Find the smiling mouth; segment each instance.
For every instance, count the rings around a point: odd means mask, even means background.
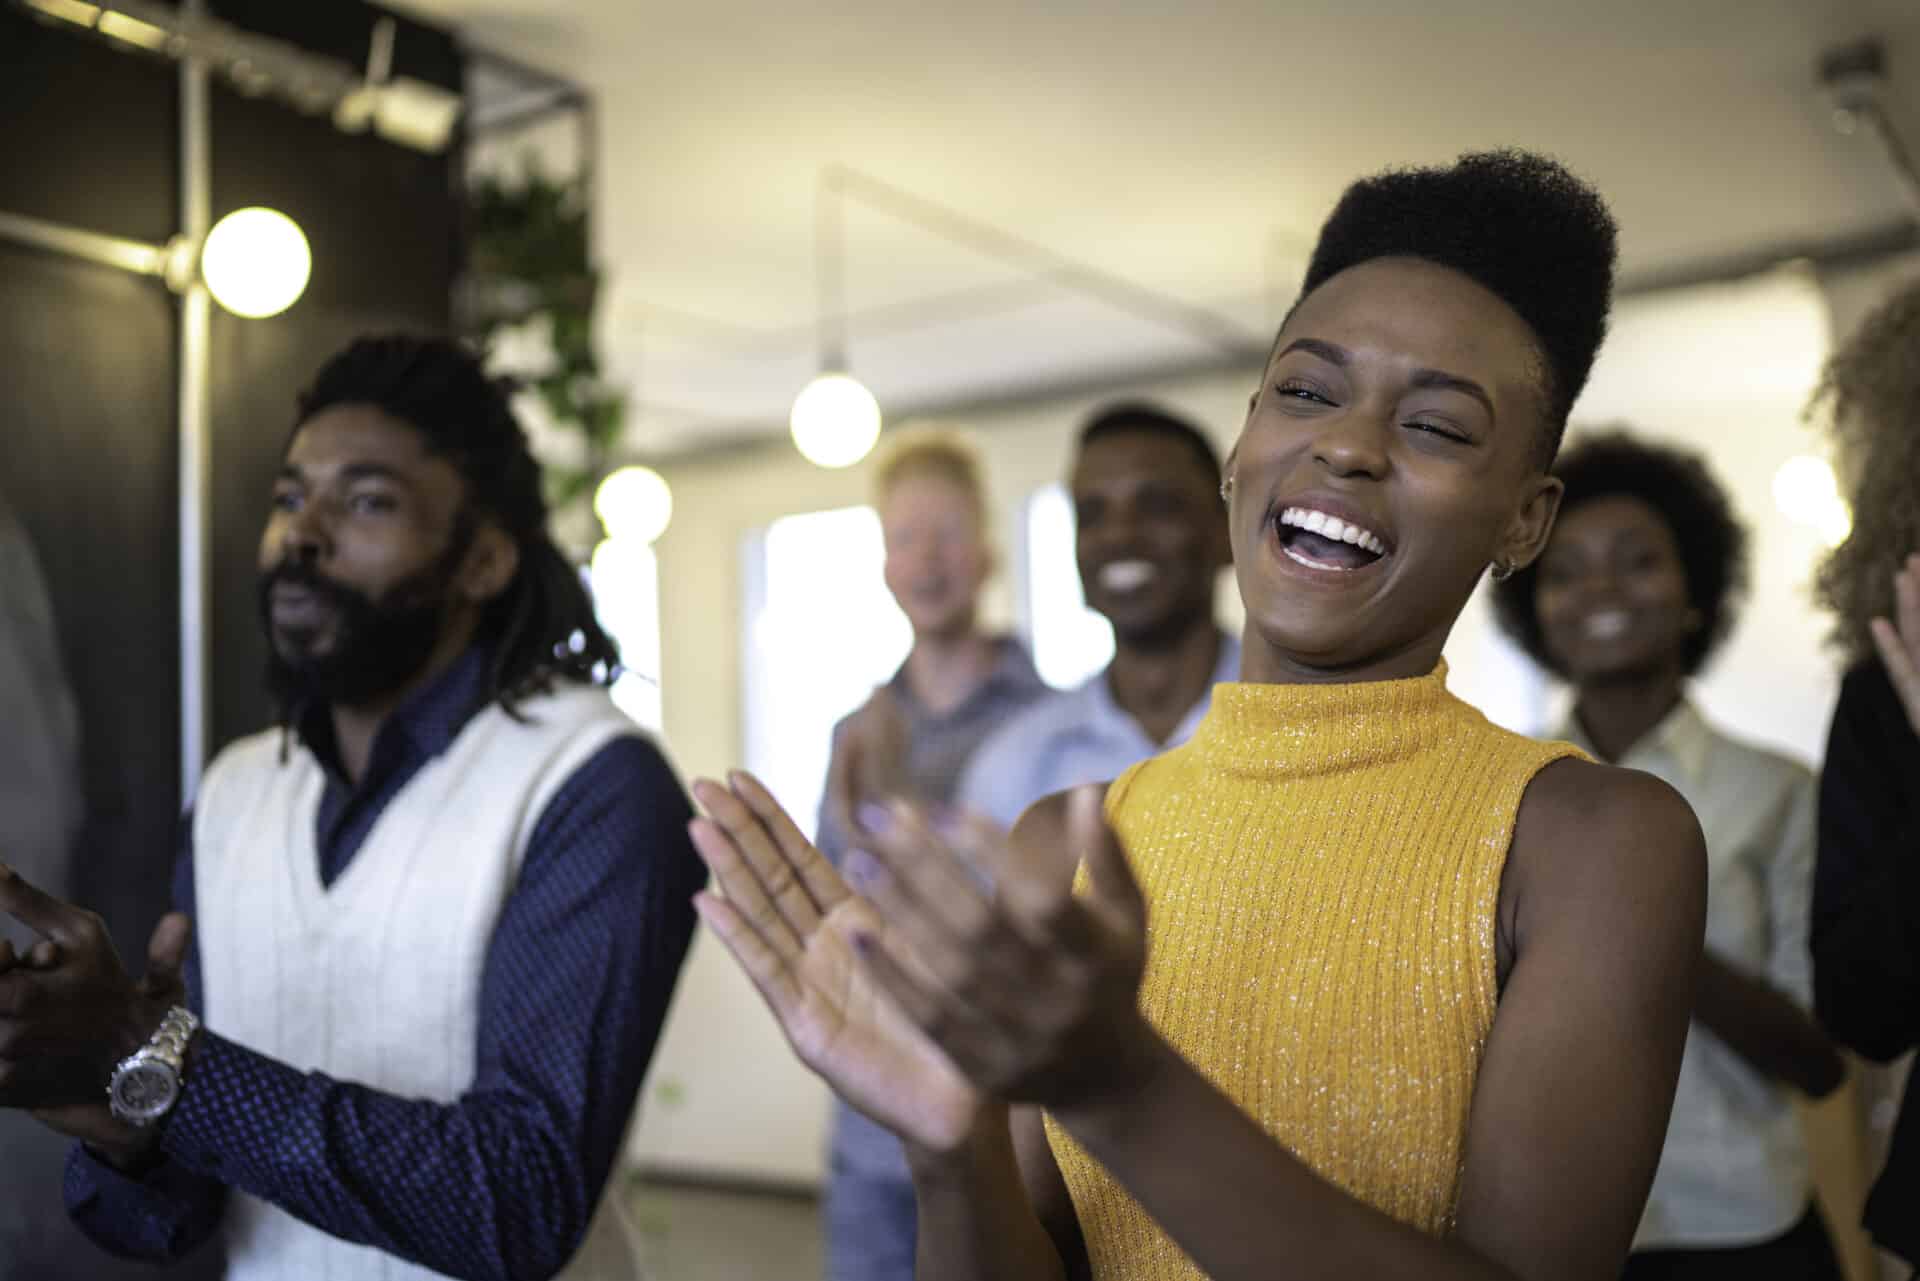
[[[1113,562],[1101,567],[1097,575],[1099,586],[1106,591],[1116,594],[1126,594],[1140,590],[1149,584],[1155,576],[1156,570],[1151,562],[1141,559],[1127,559]]]
[[[1354,572],[1378,563],[1388,555],[1387,545],[1380,537],[1357,525],[1308,507],[1287,507],[1273,521],[1280,549],[1288,558],[1306,567],[1321,571]]]
[[[1607,610],[1589,616],[1581,623],[1580,631],[1584,638],[1597,641],[1611,641],[1624,635],[1632,625],[1632,616],[1624,610]]]

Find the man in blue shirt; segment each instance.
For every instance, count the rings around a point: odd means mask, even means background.
[[[500,384],[450,341],[384,338],[358,341],[327,364],[301,401],[261,548],[261,607],[282,728],[235,743],[209,768],[182,842],[173,913],[155,931],[145,979],[128,976],[94,919],[0,868],[0,908],[46,938],[26,959],[0,954],[0,1105],[24,1107],[79,1140],[66,1170],[66,1206],[81,1230],[112,1254],[168,1262],[222,1234],[231,1276],[635,1278],[638,1272],[609,1180],[692,928],[689,897],[704,879],[685,832],[690,806],[661,754],[613,709],[603,687],[618,661],[576,573],[547,537],[538,470]]]
[[[1204,717],[1213,684],[1238,679],[1239,644],[1213,621],[1213,596],[1218,574],[1232,562],[1218,456],[1203,433],[1183,419],[1146,404],[1121,404],[1101,412],[1082,429],[1069,481],[1076,514],[1076,557],[1085,599],[1114,627],[1115,655],[1108,667],[1075,690],[1046,698],[1005,722],[977,748],[956,792],[959,806],[1008,826],[1035,800],[1080,784],[1110,780],[1132,764],[1185,741]]]

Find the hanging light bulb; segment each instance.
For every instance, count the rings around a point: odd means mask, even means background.
[[[213,298],[228,311],[247,318],[264,318],[286,310],[302,295],[310,279],[312,262],[309,245],[299,226],[285,214],[262,206],[237,209],[219,220],[208,233],[200,257],[200,272]]]
[[[673,507],[671,491],[667,481],[654,469],[642,466],[627,466],[614,471],[601,482],[594,500],[594,509],[610,540],[644,546],[654,543],[665,531],[670,523]]]
[[[881,431],[881,412],[873,393],[846,371],[846,318],[843,239],[844,214],[839,170],[831,165],[819,174],[815,205],[815,270],[818,289],[822,372],[798,393],[790,411],[790,430],[799,453],[822,468],[844,468],[859,462],[871,451]]]
[[[881,431],[881,412],[875,397],[862,383],[845,373],[827,372],[812,380],[795,398],[790,417],[791,434],[800,453],[815,465],[827,468],[843,468],[857,463],[871,451]]]
[[[1849,536],[1852,523],[1850,507],[1840,494],[1834,470],[1825,459],[1809,455],[1797,455],[1782,462],[1773,479],[1773,490],[1777,508],[1793,522],[1816,529],[1829,546],[1837,546]]]

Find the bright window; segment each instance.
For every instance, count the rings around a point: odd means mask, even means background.
[[[1115,652],[1111,624],[1086,606],[1078,574],[1075,550],[1075,523],[1071,497],[1062,485],[1053,484],[1036,491],[1027,503],[1025,526],[1026,607],[1036,669],[1048,684],[1062,689],[1075,687],[1106,667]]]
[[[610,691],[615,704],[643,728],[659,733],[663,723],[660,677],[661,663],[658,562],[652,546],[630,540],[606,540],[596,549],[587,578],[600,622],[620,647],[623,671]]]
[[[876,512],[865,506],[784,517],[751,538],[746,549],[744,614],[748,628],[744,672],[747,767],[763,780],[809,835],[813,835],[828,764],[832,726],[894,674],[912,646],[911,627],[883,584],[883,540]]]

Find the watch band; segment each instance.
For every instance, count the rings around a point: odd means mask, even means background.
[[[197,1017],[184,1006],[174,1006],[167,1013],[161,1025],[149,1042],[136,1056],[164,1063],[178,1073],[183,1070],[186,1049],[199,1024]]]

